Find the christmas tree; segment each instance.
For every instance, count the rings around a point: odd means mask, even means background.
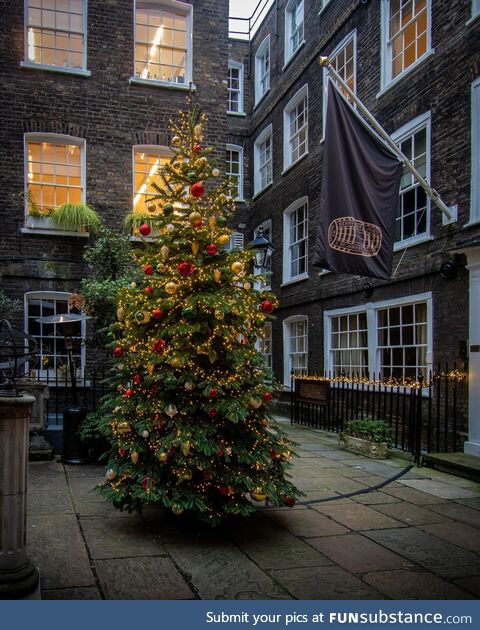
[[[113,444],[102,492],[117,507],[131,511],[147,503],[160,503],[178,515],[187,510],[215,525],[228,515],[248,515],[255,510],[255,501],[269,500],[272,504],[293,506],[298,492],[286,478],[292,448],[283,431],[272,420],[268,410],[275,384],[255,344],[277,303],[273,293],[255,290],[252,264],[256,251],[229,249],[232,230],[227,224],[235,210],[231,180],[221,177],[214,161],[209,158],[212,150],[202,145],[206,117],[190,102],[189,110],[172,123],[172,158],[160,168],[157,194],[149,200],[146,215],[133,214],[130,218],[145,245],[135,254],[139,272],[138,280],[119,292],[117,322],[111,329],[111,347],[115,360],[112,376],[112,393],[105,404],[103,430]]]

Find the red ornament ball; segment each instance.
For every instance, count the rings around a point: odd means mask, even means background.
[[[284,498],[284,502],[285,506],[290,507],[294,507],[296,501],[294,497],[285,496]]]
[[[260,309],[263,313],[270,314],[273,312],[274,308],[275,308],[273,303],[269,300],[264,300],[260,305]]]
[[[163,317],[164,313],[161,309],[157,308],[152,311],[152,315],[154,319],[160,319]]]
[[[202,182],[195,182],[190,188],[190,192],[193,197],[198,198],[202,197],[204,194],[205,190],[204,186]]]
[[[202,148],[200,144],[195,144],[193,148],[194,152],[198,153],[201,152]]]
[[[118,451],[118,453],[120,457],[124,457],[126,454],[127,453],[125,449],[123,448],[119,448]]]
[[[220,488],[219,486],[219,491],[221,495],[226,496],[229,494],[229,488],[225,486],[221,486]]]
[[[162,339],[157,339],[153,345],[152,350],[153,352],[160,353],[164,351],[166,347],[166,342]]]
[[[272,399],[272,393],[268,392],[265,392],[262,397],[264,402],[270,402]]]
[[[148,236],[151,232],[151,226],[145,223],[140,226],[139,231],[142,236]]]
[[[218,457],[223,457],[224,455],[224,450],[221,448],[219,448],[217,452]]]
[[[114,349],[113,354],[115,358],[119,358],[122,357],[124,353],[123,348],[118,346]]]
[[[129,388],[125,390],[124,395],[126,397],[132,397],[134,394],[135,393],[133,389]]]
[[[208,415],[211,417],[216,417],[217,415],[217,410],[214,408],[209,408],[208,411]]]
[[[145,274],[149,275],[153,275],[154,271],[154,269],[152,265],[151,264],[147,264],[146,266],[145,264],[144,270]]]
[[[141,483],[142,487],[146,490],[151,490],[155,484],[155,480],[152,477],[146,476],[142,481]]]
[[[206,253],[210,255],[216,255],[218,252],[218,247],[215,243],[211,243],[206,245]]]
[[[150,286],[148,286],[144,288],[144,292],[148,294],[152,294],[153,292],[153,288]]]
[[[181,276],[186,277],[192,275],[195,269],[194,265],[192,263],[184,261],[184,262],[179,263],[177,269]]]
[[[138,375],[138,374],[134,376],[132,380],[136,385],[140,385],[142,381],[142,379],[141,375]]]
[[[209,393],[209,398],[217,398],[219,394],[218,395],[218,390],[214,388],[212,388]]]

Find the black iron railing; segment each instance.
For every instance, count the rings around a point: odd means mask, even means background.
[[[251,16],[247,17],[241,17],[229,16],[229,37],[250,40],[258,27],[265,16],[274,0],[259,0]]]
[[[296,376],[292,373],[291,402],[291,422],[338,433],[342,431],[349,420],[368,418],[385,421],[392,429],[394,447],[412,453],[418,461],[425,452],[444,452],[460,450],[467,436],[468,417],[467,384],[466,375],[458,370],[455,363],[451,369],[447,363],[444,367],[439,365],[435,372],[430,372],[427,380],[420,376],[416,382],[398,382],[377,377],[372,379],[344,373],[336,376],[323,372],[312,372]]]

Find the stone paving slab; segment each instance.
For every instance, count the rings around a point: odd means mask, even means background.
[[[188,578],[201,599],[224,599],[241,600],[264,599],[291,599],[290,595],[234,546],[227,543],[219,544],[166,544],[167,549],[175,563]]]
[[[386,515],[390,516],[408,525],[417,525],[446,522],[451,520],[449,517],[417,505],[402,502],[392,504],[375,506],[375,509]]]
[[[458,503],[449,502],[436,505],[429,506],[429,509],[441,514],[448,516],[455,520],[460,521],[472,526],[480,527],[480,511]]]
[[[446,500],[428,493],[408,487],[392,487],[390,484],[383,488],[382,491],[401,500],[421,506],[432,504],[438,504],[442,502],[447,502]]]
[[[287,589],[295,598],[310,600],[317,599],[321,600],[382,599],[378,592],[359,579],[340,567],[334,566],[324,566],[320,567],[313,567],[306,571],[302,569],[291,569],[287,571],[272,571],[271,575]]]
[[[91,557],[95,559],[122,558],[151,555],[156,556],[165,555],[165,550],[149,529],[145,525],[139,516],[131,516],[122,518],[117,517],[107,518],[82,518],[80,522]]]
[[[50,589],[43,589],[41,595],[43,600],[100,600],[101,598],[97,587],[80,587],[76,588]]]
[[[301,511],[289,511],[265,510],[263,514],[274,523],[284,528],[295,536],[304,537],[329,536],[349,533],[349,529],[341,525],[312,509],[306,509]]]
[[[464,590],[456,586],[445,581],[432,573],[424,572],[400,570],[401,571],[388,571],[372,573],[365,576],[364,580],[369,584],[392,599],[420,600],[458,600],[473,599],[472,595]]]
[[[358,503],[365,505],[379,505],[395,503],[400,502],[400,499],[391,495],[387,494],[382,491],[373,491],[368,493],[359,495],[352,497],[352,500]]]
[[[175,566],[169,558],[147,557],[136,557],[136,558],[100,560],[96,562],[96,568],[100,583],[106,599],[121,600],[169,600],[194,599],[195,595]]]
[[[361,535],[355,533],[351,533],[346,535],[323,538],[308,538],[308,544],[350,572],[359,574],[390,569],[400,569],[413,566],[411,562]]]
[[[305,567],[305,573],[309,571],[308,567],[332,564],[323,554],[314,551],[311,547],[288,532],[281,527],[277,526],[268,519],[263,517],[255,520],[252,524],[252,531],[240,525],[231,530],[231,538],[239,548],[252,560],[263,569],[283,569],[288,570],[293,567]]]
[[[472,593],[475,597],[480,598],[480,575],[476,575],[478,576],[474,576],[457,580],[455,582],[459,587],[468,591]]]
[[[27,514],[36,515],[58,513],[69,514],[73,514],[73,507],[69,492],[65,489],[58,490],[39,490],[35,492],[27,493]]]
[[[480,510],[480,496],[475,498],[456,499],[455,502],[464,505],[473,509]]]
[[[75,587],[94,586],[95,584],[85,546],[80,534],[76,520],[73,515],[54,514],[48,515],[30,516],[27,523],[27,553],[35,564],[39,567],[42,589],[53,589],[67,587]]]
[[[313,505],[312,507],[322,513],[348,528],[352,530],[362,530],[390,528],[395,528],[404,526],[402,523],[371,508],[357,503],[343,505],[325,504]]]
[[[441,539],[473,552],[480,554],[480,530],[469,526],[463,523],[449,522],[444,523],[422,525],[418,528]]]
[[[403,485],[419,490],[437,497],[447,499],[470,498],[478,497],[478,493],[474,491],[450,484],[443,483],[443,482],[431,479],[399,479],[398,482]]]
[[[445,542],[416,528],[408,527],[409,528],[372,531],[367,531],[364,535],[387,548],[409,559],[419,565],[441,576],[454,579],[474,575],[480,572],[480,558],[476,555],[457,546]]]

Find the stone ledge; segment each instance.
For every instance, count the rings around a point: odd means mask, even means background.
[[[468,479],[473,481],[480,482],[480,458],[460,452],[455,453],[438,453],[428,454],[424,456],[423,461],[424,465],[428,467],[460,477]]]

